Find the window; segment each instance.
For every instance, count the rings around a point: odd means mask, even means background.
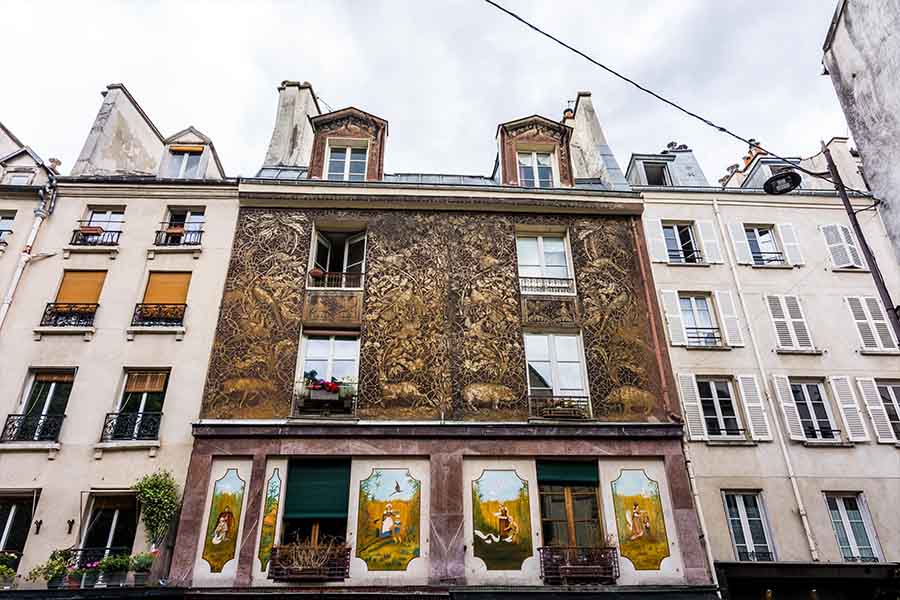
[[[24,186],[30,184],[34,174],[31,172],[21,172],[17,173],[8,173],[6,177],[6,184],[11,185],[15,185]]]
[[[668,170],[666,164],[662,163],[651,163],[645,162],[643,165],[648,187],[649,186],[667,186],[671,185]]]
[[[4,246],[8,243],[6,239],[11,233],[15,215],[13,214],[0,214],[0,246]]]
[[[314,247],[311,258],[312,262],[308,280],[308,288],[342,288],[359,289],[363,287],[364,278],[367,238],[365,231],[342,232],[317,230],[314,240]]]
[[[745,232],[753,263],[758,266],[764,266],[781,264],[785,264],[784,254],[779,250],[778,243],[776,239],[774,228],[769,226],[745,226]]]
[[[170,208],[168,220],[162,223],[162,230],[158,231],[155,244],[159,246],[179,246],[184,245],[195,246],[200,245],[205,221],[205,211],[203,207],[197,208]]]
[[[75,376],[75,371],[36,371],[33,375],[29,391],[23,402],[21,415],[9,415],[4,433],[3,441],[45,441],[54,442],[58,439]]]
[[[743,432],[735,406],[733,389],[730,381],[726,379],[714,379],[697,377],[697,385],[706,429],[708,436],[742,436]]]
[[[137,527],[138,514],[136,500],[132,494],[123,494],[106,495],[90,494],[89,507],[81,538],[82,554],[78,557],[82,564],[99,560],[108,555],[131,554]]]
[[[167,166],[167,177],[174,178],[184,178],[188,179],[201,178],[200,169],[200,165],[203,149],[202,145],[197,147],[171,147],[169,153],[169,158]]]
[[[895,439],[900,439],[900,383],[892,383],[878,382],[877,389],[888,420]]]
[[[771,176],[787,171],[793,171],[792,165],[769,165],[769,168]]]
[[[668,256],[669,263],[701,263],[703,260],[694,236],[692,224],[663,224],[662,228]]]
[[[350,484],[351,461],[347,459],[291,459],[288,464],[288,471],[284,505],[282,536],[283,543],[299,541],[316,545],[321,542],[332,540],[339,543],[346,539]]]
[[[549,188],[553,187],[554,183],[552,160],[552,154],[548,152],[517,152],[517,159],[519,174],[519,182],[522,187],[539,188]]]
[[[516,239],[518,271],[520,279],[520,290],[526,294],[571,294],[575,292],[570,256],[566,236],[561,235],[519,235]]]
[[[845,297],[846,301],[856,326],[863,351],[895,351],[897,346],[892,327],[887,319],[880,300],[875,297]]]
[[[126,373],[126,380],[122,395],[116,412],[107,416],[103,434],[103,441],[120,440],[157,440],[158,436],[169,372],[162,370],[131,370]]]
[[[365,181],[367,169],[367,147],[329,146],[327,179],[333,181]]]
[[[771,546],[761,494],[753,492],[724,492],[724,498],[726,511],[736,558],[740,561],[771,561],[775,559]]]
[[[534,396],[583,397],[588,396],[583,363],[583,353],[580,335],[572,334],[536,334],[528,333],[524,336],[528,373],[528,383],[529,393]]]
[[[712,302],[710,297],[706,295],[682,294],[678,298],[688,346],[718,346],[722,344],[722,338],[712,308]]]
[[[832,261],[833,268],[844,269],[864,269],[865,265],[862,253],[850,228],[844,225],[836,224],[822,225],[822,230]]]
[[[799,414],[800,422],[806,439],[819,439],[832,440],[837,439],[839,433],[834,427],[833,419],[822,384],[818,383],[805,383],[791,382],[791,392]]]
[[[537,461],[537,466],[542,532],[545,546],[578,547],[596,547],[604,545],[599,515],[599,480],[596,462]]]
[[[813,350],[814,346],[798,296],[772,296],[765,296],[775,331],[778,348],[787,350]]]
[[[12,553],[18,556],[9,567],[16,569],[27,539],[31,523],[34,497],[30,496],[6,496],[0,497],[0,553]]]
[[[132,322],[132,326],[153,327],[183,327],[186,308],[186,301],[192,273],[188,272],[149,272],[149,275],[142,303],[136,306]]]
[[[79,229],[75,231],[71,241],[72,245],[86,245],[93,246],[118,244],[124,220],[124,209],[95,209],[90,212],[89,219],[79,222]]]
[[[849,562],[877,562],[879,558],[875,547],[871,525],[860,494],[826,494],[826,501],[829,511],[832,524],[843,560]]]
[[[298,391],[299,396],[296,403],[296,411],[303,412],[352,413],[357,392],[359,355],[359,336],[343,335],[344,336],[306,334],[302,340],[302,382]]]

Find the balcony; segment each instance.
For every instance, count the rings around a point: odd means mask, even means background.
[[[156,231],[155,236],[154,245],[158,247],[169,247],[200,246],[201,244],[203,231],[199,229],[186,229],[183,223],[179,223],[161,222],[161,229]]]
[[[268,572],[268,578],[278,582],[315,582],[342,581],[349,577],[350,556],[351,548],[344,545],[324,545],[314,546],[310,544],[291,544],[282,546],[273,546]]]
[[[706,264],[701,252],[698,250],[687,249],[677,250],[670,250],[668,252],[668,259],[670,264]]]
[[[4,248],[8,245],[8,241],[6,239],[13,231],[10,229],[4,229],[0,228],[0,248]]]
[[[79,221],[79,228],[74,230],[70,242],[70,246],[118,246],[121,231],[107,231],[103,227],[96,225],[90,225],[88,221]]]
[[[567,278],[525,277],[520,277],[519,282],[521,294],[560,295],[575,295],[575,280]]]
[[[95,315],[99,305],[95,303],[48,303],[43,314],[40,324],[41,327],[69,327],[86,328],[93,327]]]
[[[131,548],[125,547],[90,547],[86,548],[74,548],[69,551],[72,553],[72,564],[81,567],[99,561],[107,556],[126,555],[131,555]]]
[[[751,254],[754,265],[759,266],[782,266],[788,264],[782,252],[772,252],[752,251]]]
[[[132,327],[183,327],[186,308],[186,304],[137,304],[133,314]]]
[[[765,562],[774,560],[774,556],[772,552],[768,551],[751,552],[738,550],[737,553],[737,557],[739,561],[750,561]]]
[[[687,344],[688,347],[721,347],[724,345],[720,329],[716,327],[686,327],[685,329]]]
[[[306,381],[300,387],[297,392],[294,409],[294,417],[301,417],[319,416],[328,417],[353,417],[356,413],[358,390],[358,383],[336,383],[337,391],[324,389],[322,383],[313,383]]]
[[[529,414],[531,418],[559,420],[591,420],[591,413],[590,398],[585,396],[556,396],[534,395],[529,397]]]
[[[316,269],[308,273],[307,287],[315,289],[362,289],[364,284],[364,272],[326,272]]]
[[[101,435],[101,442],[134,441],[153,441],[158,440],[162,414],[158,412],[146,412],[140,413],[132,412],[130,413],[107,413]]]
[[[12,414],[8,416],[0,438],[0,443],[37,441],[42,442],[58,442],[61,429],[65,415],[34,415]]]
[[[539,547],[541,576],[545,584],[550,585],[595,584],[614,584],[619,576],[619,566],[618,553],[616,547]]]

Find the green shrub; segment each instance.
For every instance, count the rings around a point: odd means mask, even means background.
[[[48,581],[55,578],[65,576],[74,562],[74,555],[70,549],[52,551],[47,560],[31,569],[26,578],[29,581],[36,581],[41,580]]]
[[[130,569],[131,561],[130,555],[124,554],[108,555],[99,561],[99,568],[102,573],[126,572]]]
[[[131,557],[131,570],[140,573],[145,573],[150,571],[156,557],[156,553],[146,552],[142,552]]]
[[[148,542],[154,546],[162,543],[165,538],[178,510],[179,505],[178,486],[171,472],[167,470],[162,470],[146,475],[133,485],[132,489],[136,492],[137,499],[141,505],[141,517],[147,534]]]

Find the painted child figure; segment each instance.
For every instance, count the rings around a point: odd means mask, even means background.
[[[381,524],[379,537],[384,538],[390,537],[394,543],[400,544],[402,540],[400,535],[401,529],[401,524],[399,518],[399,513],[393,510],[393,505],[389,502],[385,505],[381,519]]]

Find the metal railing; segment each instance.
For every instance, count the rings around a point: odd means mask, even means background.
[[[293,411],[294,416],[352,416],[356,414],[358,394],[358,384],[352,383],[339,383],[339,391],[335,392],[311,388],[308,383],[304,383],[298,388]]]
[[[519,277],[520,292],[523,294],[565,294],[567,295],[575,293],[575,280],[570,278],[523,277]]]
[[[10,568],[14,571],[16,571],[23,555],[21,551],[5,550],[0,550],[0,566],[6,566]]]
[[[273,546],[268,571],[268,578],[277,581],[319,582],[328,581],[342,581],[349,577],[350,555],[351,549],[347,546],[338,546],[326,554],[317,553],[311,548],[303,553],[303,561],[298,561],[290,546]]]
[[[139,441],[154,440],[158,439],[162,416],[161,412],[123,412],[119,413],[107,413],[101,435],[102,442],[135,440]]]
[[[139,327],[178,327],[183,326],[186,309],[187,304],[142,304],[136,305],[133,315],[132,326]]]
[[[811,425],[802,424],[807,441],[829,441],[827,442],[841,441],[842,430],[832,428],[820,427],[818,431]]]
[[[688,346],[710,347],[723,346],[723,339],[720,329],[716,327],[685,327]]]
[[[118,245],[121,231],[110,230],[108,231],[99,225],[91,225],[89,221],[79,221],[80,227],[74,230],[70,241],[70,245],[77,246],[114,246]]]
[[[670,250],[668,252],[668,258],[670,263],[678,263],[701,264],[705,262],[701,252],[698,250]]]
[[[786,264],[786,260],[782,252],[772,252],[752,251],[751,254],[754,264],[759,266],[778,265],[782,265]]]
[[[6,241],[6,237],[14,231],[10,229],[0,229],[0,246],[7,246],[8,242]]]
[[[720,437],[743,437],[746,431],[744,428],[730,428],[716,427],[715,430],[711,427],[707,426],[709,436]],[[700,399],[706,401],[708,399],[702,398]]]
[[[180,223],[161,222],[161,228],[155,232],[154,246],[197,246],[201,245],[203,229],[191,229]]]
[[[39,415],[9,414],[0,437],[0,442],[34,441],[57,442],[65,415]]]
[[[552,585],[591,584],[614,584],[619,576],[619,563],[617,547],[554,547],[539,547],[541,576],[545,584]]]
[[[94,319],[99,305],[95,303],[48,303],[43,314],[40,325],[46,327],[92,327],[94,323]]]
[[[759,561],[766,562],[774,560],[774,554],[770,551],[741,551],[737,551],[737,556],[739,561]]]
[[[98,562],[107,556],[126,555],[130,555],[130,548],[124,547],[90,547],[86,548],[75,548],[70,550],[72,553],[72,564],[80,568],[82,568],[90,564]]]
[[[529,413],[532,418],[579,420],[591,420],[591,411],[590,398],[586,396],[563,396],[541,395],[529,395]]]
[[[364,284],[364,272],[325,272],[313,270],[309,272],[307,288],[336,288],[340,289],[349,288],[362,288]]]

